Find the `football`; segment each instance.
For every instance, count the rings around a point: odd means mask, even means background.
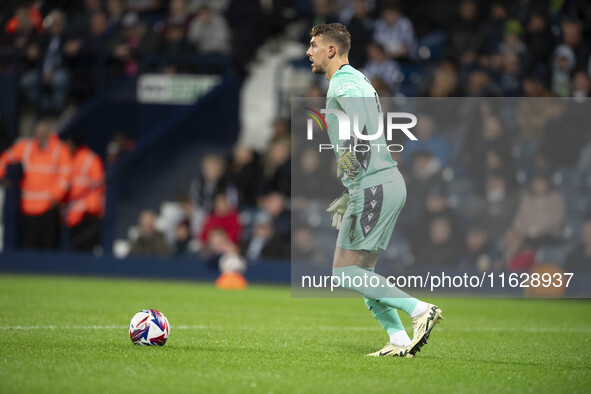
[[[129,333],[131,341],[136,345],[153,346],[163,346],[166,342],[170,333],[170,326],[166,317],[158,311],[153,309],[146,309],[135,314],[131,320],[129,327]]]

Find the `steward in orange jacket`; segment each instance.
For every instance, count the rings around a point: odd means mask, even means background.
[[[38,122],[35,126],[34,138],[20,140],[0,155],[0,178],[5,176],[7,164],[22,163],[23,175],[20,183],[21,195],[21,210],[23,214],[25,232],[24,243],[25,248],[42,249],[56,249],[59,245],[59,207],[68,189],[71,169],[70,164],[71,159],[69,150],[50,129],[49,125],[44,122]]]
[[[90,251],[100,243],[101,224],[100,220],[104,213],[104,198],[105,190],[104,179],[105,175],[102,159],[79,141],[74,137],[67,140],[72,156],[72,168],[71,187],[66,197],[66,222],[69,232],[70,249],[75,250],[83,250]]]

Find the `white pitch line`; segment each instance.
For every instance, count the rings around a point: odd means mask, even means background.
[[[591,333],[591,328],[553,327],[461,327],[450,328],[443,326],[438,326],[437,331],[477,332],[516,332],[539,333]],[[61,326],[55,325],[18,326],[0,326],[0,331],[20,330],[24,331],[35,330],[125,330],[129,326],[117,325],[65,325]],[[379,327],[352,326],[309,326],[299,328],[296,330],[323,331],[372,331],[379,330]],[[211,330],[226,329],[229,327],[212,325],[171,325],[172,330]],[[251,330],[269,329],[283,331],[293,330],[293,327],[272,327],[250,326],[245,326],[241,327],[232,327],[232,329]]]

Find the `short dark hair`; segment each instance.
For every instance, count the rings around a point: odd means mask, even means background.
[[[313,27],[310,33],[310,36],[313,37],[319,36],[323,38],[336,44],[338,51],[339,55],[347,54],[349,52],[351,45],[351,36],[346,27],[339,23],[332,23],[330,24],[320,24]]]

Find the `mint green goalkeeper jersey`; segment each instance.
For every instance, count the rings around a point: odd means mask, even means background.
[[[367,78],[359,71],[349,65],[343,65],[331,78],[327,94],[326,109],[331,110],[338,110],[347,114],[350,120],[350,136],[354,137],[353,131],[354,123],[354,114],[358,114],[358,129],[361,134],[372,135],[378,131],[381,120],[381,108],[377,93]],[[325,118],[328,126],[328,134],[338,161],[339,155],[339,148],[353,143],[357,144],[356,156],[360,166],[359,173],[352,179],[345,174],[341,179],[346,188],[351,189],[371,187],[389,182],[401,176],[397,168],[397,164],[392,158],[387,148],[387,144],[384,131],[378,139],[372,140],[358,140],[354,143],[352,138],[348,141],[339,139],[339,123],[336,114],[326,114]]]

